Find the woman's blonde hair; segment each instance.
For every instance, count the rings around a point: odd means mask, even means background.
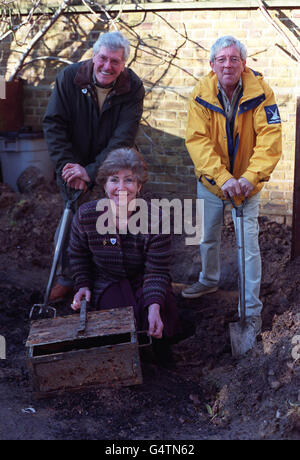
[[[147,181],[148,177],[148,170],[147,165],[143,157],[136,149],[132,148],[119,148],[110,152],[105,160],[100,167],[98,171],[96,179],[96,183],[104,187],[109,176],[117,173],[123,169],[128,169],[132,171],[136,178],[139,184],[142,185]]]

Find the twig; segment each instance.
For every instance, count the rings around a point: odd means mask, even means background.
[[[90,11],[96,18],[98,21],[99,19],[98,15],[85,0],[82,0],[82,2]],[[101,18],[100,19],[101,21]]]
[[[4,34],[0,36],[0,42],[5,39],[5,38],[11,34],[15,34],[15,32],[25,25],[26,25],[32,21],[32,18],[41,1],[42,0],[36,0],[35,4],[33,6],[29,12],[25,20],[20,23],[16,25],[12,25],[12,21],[10,16],[10,20],[9,29]],[[4,2],[0,2],[3,3],[6,7],[8,4]],[[3,17],[1,21],[5,22],[7,21],[3,21]],[[16,0],[14,0],[10,3],[12,3]]]
[[[55,56],[41,56],[39,57],[33,58],[29,61],[23,64],[23,68],[24,67],[30,64],[35,61],[44,60],[53,60],[67,64],[72,64],[75,62],[65,59],[66,58],[62,58]]]
[[[257,0],[259,7],[260,10],[263,15],[266,19],[276,30],[279,33],[286,43],[288,47],[291,47],[297,61],[300,62],[300,53],[289,38],[285,32],[281,28],[274,20],[269,13],[263,1],[261,0]]]
[[[183,24],[184,30],[185,30],[185,34],[183,34],[176,28],[168,21],[162,16],[159,13],[155,12],[154,14],[160,18],[162,20],[172,29],[179,35],[183,37],[188,41],[191,43],[195,44],[197,47],[207,52],[209,52],[209,50],[202,46],[200,43],[193,40],[188,37],[186,30],[185,24]]]
[[[114,18],[113,19],[109,13],[108,13],[107,9],[100,4],[96,3],[97,7],[99,7],[101,11],[106,17],[109,23],[111,23],[116,31],[118,31],[118,26],[117,28],[116,22],[118,22],[121,15],[123,11],[123,5],[127,4],[126,3],[126,0],[124,0],[120,5],[120,10],[116,17]],[[93,13],[91,14],[98,16],[91,6],[89,5],[89,1],[87,0],[82,0],[83,4]]]
[[[37,42],[41,39],[57,20],[68,6],[71,2],[71,0],[64,0],[62,4],[58,8],[45,25],[35,36],[31,41],[25,50],[14,69],[11,76],[10,75],[9,81],[13,81],[17,74],[22,68],[24,66],[24,62],[27,57]]]

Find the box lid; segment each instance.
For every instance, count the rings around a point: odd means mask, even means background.
[[[86,338],[117,335],[129,333],[133,333],[136,331],[133,307],[127,307],[110,309],[87,313],[86,327],[84,333],[81,337]],[[79,314],[71,314],[73,315],[64,316],[48,319],[44,319],[32,321],[28,339],[27,337],[26,347],[31,347],[53,343],[73,340],[78,339],[78,329],[80,322]]]

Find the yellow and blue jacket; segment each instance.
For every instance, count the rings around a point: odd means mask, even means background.
[[[233,177],[237,179],[244,177],[253,184],[254,188],[251,195],[257,193],[269,179],[271,174],[280,158],[282,151],[282,137],[280,116],[273,92],[261,74],[246,67],[242,74],[243,89],[236,104],[232,120],[232,125],[228,122],[222,104],[222,98],[217,85],[217,76],[212,71],[198,82],[192,93],[189,105],[186,138],[186,146],[194,164],[196,177],[212,192],[221,198],[225,200],[221,188],[226,181]]]

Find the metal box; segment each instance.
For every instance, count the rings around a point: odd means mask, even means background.
[[[27,352],[26,360],[36,398],[53,395],[61,392],[101,386],[109,387],[134,385],[142,383],[142,377],[134,314],[132,306],[124,308],[110,309],[87,313],[85,330],[82,336],[78,334],[79,315],[72,315],[33,321],[26,344]]]

